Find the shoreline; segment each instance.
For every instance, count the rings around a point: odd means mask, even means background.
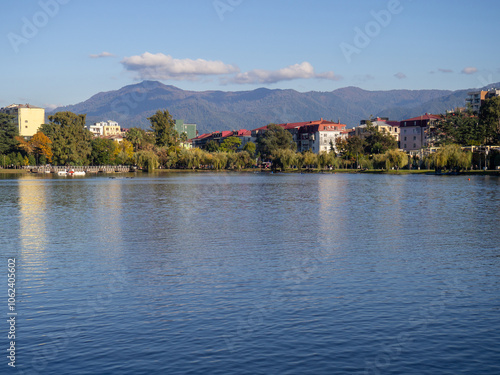
[[[322,170],[316,169],[299,171],[296,169],[291,169],[284,171],[274,172],[271,170],[261,170],[258,168],[244,168],[246,169],[234,170],[228,170],[182,169],[155,169],[153,173],[157,173],[161,174],[168,173],[244,173],[284,173],[291,174],[295,173],[308,174],[334,174],[339,173],[362,174],[375,174],[398,175],[441,175],[433,170],[382,170],[378,169],[368,170],[343,169],[327,170]],[[477,175],[500,176],[500,170],[469,170],[458,173],[458,175]],[[17,175],[21,174],[42,175],[41,173],[31,173],[30,170],[24,169],[4,169],[0,168],[0,175]],[[102,173],[102,175],[113,175],[123,173],[125,172],[115,172],[111,173]],[[138,171],[137,173],[143,173],[148,174],[147,172]],[[135,173],[133,172],[127,172],[128,173]]]

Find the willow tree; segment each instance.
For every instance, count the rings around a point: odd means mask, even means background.
[[[404,166],[408,164],[408,155],[405,153],[401,151],[395,150],[389,150],[384,154],[386,165],[386,169],[396,168],[397,169],[403,168]]]

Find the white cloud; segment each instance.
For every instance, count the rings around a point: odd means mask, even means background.
[[[463,75],[464,74],[473,74],[477,72],[477,68],[475,67],[467,67],[462,70]]]
[[[405,73],[399,72],[397,73],[393,75],[395,76],[395,77],[399,79],[404,79],[408,77],[404,74]]]
[[[262,84],[276,83],[282,81],[301,79],[309,79],[313,78],[333,80],[338,80],[342,78],[335,75],[332,71],[316,74],[312,65],[306,61],[300,64],[296,64],[277,70],[265,70],[257,69],[238,74],[231,79],[230,82],[240,84],[253,84],[264,83]]]
[[[115,55],[109,52],[104,51],[99,54],[92,54],[88,56],[91,58],[102,58],[111,57],[115,57]]]
[[[137,56],[125,57],[121,62],[127,71],[136,72],[138,79],[145,79],[174,80],[197,80],[201,76],[230,74],[239,72],[239,67],[224,63],[220,61],[209,61],[201,59],[194,60],[190,59],[175,59],[171,56],[160,53],[154,54],[147,52]]]

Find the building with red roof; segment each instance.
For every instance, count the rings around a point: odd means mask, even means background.
[[[204,148],[208,142],[212,140],[218,143],[219,145],[223,143],[224,139],[230,137],[235,137],[240,139],[241,141],[240,149],[253,138],[251,136],[251,131],[244,129],[239,130],[231,131],[216,131],[211,133],[207,133],[200,135],[192,140],[193,147]]]
[[[322,117],[320,120],[304,122],[276,124],[291,133],[297,145],[297,151],[301,152],[306,151],[311,151],[314,153],[319,153],[323,151],[329,152],[332,145],[335,150],[336,139],[339,137],[345,137],[344,131],[347,125],[325,120]],[[252,130],[251,134],[254,139],[263,134],[267,129],[267,125],[262,127]]]

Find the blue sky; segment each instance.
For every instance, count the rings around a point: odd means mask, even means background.
[[[114,90],[145,79],[153,79],[188,90],[209,90],[242,91],[262,87],[308,91],[329,91],[348,86],[357,86],[367,90],[416,89],[445,89],[452,90],[481,87],[500,80],[500,53],[496,31],[500,10],[500,2],[493,0],[476,2],[457,0],[303,0],[172,0],[164,1],[142,0],[3,0],[0,17],[1,81],[0,106],[16,103],[28,103],[49,108],[58,105],[76,104],[99,92]]]

